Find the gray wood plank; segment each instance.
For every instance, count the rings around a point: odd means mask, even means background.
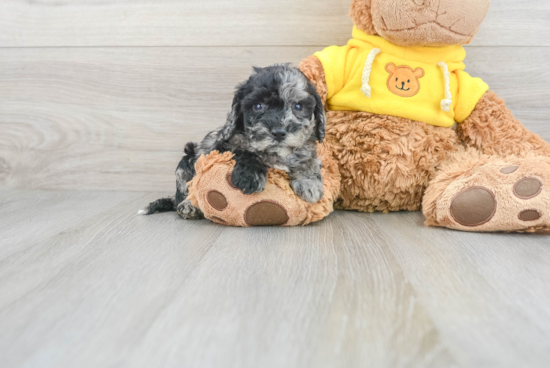
[[[149,217],[136,216],[136,209],[159,195],[157,192],[137,196],[50,237],[45,241],[40,241],[0,262],[0,360],[2,367],[31,366],[37,367],[54,366],[123,366],[117,364],[128,352],[129,346],[138,351],[141,336],[148,328],[197,265],[223,229],[207,221],[185,223],[174,213]],[[90,362],[80,358],[94,356]],[[70,364],[71,359],[80,361],[74,365]],[[68,344],[66,337],[71,336]]]
[[[488,14],[477,35],[474,39],[471,45],[478,46],[531,46],[538,47],[543,46],[547,47],[550,46],[550,2],[543,0],[530,1],[526,0],[493,0]]]
[[[308,227],[239,229],[220,226],[206,221],[182,221],[173,213],[145,217],[135,216],[136,198],[99,214],[0,262],[0,354],[4,367],[90,367],[105,366],[128,367],[362,367],[449,367],[457,365],[418,299],[377,226],[363,218],[336,214],[325,221]]]
[[[4,0],[0,5],[0,47],[95,46],[201,46],[328,45],[345,43],[351,33],[351,21],[348,16],[349,0],[279,0],[269,1],[241,0],[237,1],[211,0],[196,1],[190,0],[142,0],[138,1],[124,0],[103,1],[95,0],[72,2],[41,2],[18,0]],[[514,0],[492,1],[491,10],[474,43],[478,46],[550,46],[550,6],[547,0],[518,1]]]
[[[163,48],[159,49],[141,48],[103,48],[98,49],[34,49],[0,50],[3,72],[0,76],[0,129],[3,133],[0,140],[0,185],[22,188],[84,189],[113,188],[127,190],[173,190],[173,173],[187,141],[198,139],[215,127],[223,124],[232,99],[234,87],[250,75],[252,65],[266,66],[276,62],[297,61],[314,52],[317,48]]]
[[[160,193],[128,194],[126,200],[3,259],[0,263],[0,358],[1,367],[90,367],[105,366],[128,367],[387,367],[519,367],[546,367],[550,357],[550,313],[546,307],[550,301],[550,249],[547,236],[524,234],[477,234],[425,227],[421,213],[368,214],[338,211],[322,222],[301,228],[228,228],[205,221],[181,221],[174,212],[145,217],[136,216],[134,210]],[[43,214],[36,213],[29,231],[49,221]],[[59,201],[45,192],[43,203]]]
[[[182,362],[191,367],[425,367],[446,367],[454,365],[454,359],[440,341],[438,333],[408,284],[376,228],[362,221],[343,222],[338,214],[321,223],[303,228],[277,228],[227,229],[215,244],[193,277],[176,296],[142,342],[144,347],[159,341],[160,346],[150,357],[135,356],[131,364],[146,367],[159,360],[169,367],[178,367]],[[194,341],[190,345],[177,342]]]
[[[485,234],[467,233],[423,226],[424,216],[419,213],[394,213],[389,215],[375,214],[367,218],[381,228],[381,236],[385,239],[422,304],[426,305],[447,347],[464,367],[547,367],[550,360],[550,251],[549,235],[517,234]]]
[[[181,156],[186,141],[199,139],[210,130],[223,123],[231,101],[234,86],[249,75],[251,65],[265,66],[277,62],[292,61],[296,63],[302,58],[316,51],[318,47],[257,47],[227,48],[176,48],[0,49],[1,68],[0,83],[0,185],[12,188],[45,189],[103,189],[173,191],[173,171]],[[470,48],[468,50],[467,71],[486,80],[495,91],[505,98],[517,117],[529,128],[550,141],[550,129],[548,124],[550,92],[547,87],[550,77],[546,62],[550,56],[550,48]]]
[[[326,45],[345,42],[351,34],[352,22],[348,15],[349,0],[280,0],[268,1],[246,0],[233,1],[219,0],[139,0],[116,0],[108,1],[94,0],[57,3],[29,2],[21,0],[4,0],[0,5],[0,47],[89,46],[252,46],[275,45]]]
[[[0,195],[0,250],[0,260],[37,242],[46,240],[52,236],[89,218],[116,206],[122,201],[134,198],[138,194],[133,194],[121,192],[89,192],[81,191],[77,192],[41,191],[5,191],[11,195]]]

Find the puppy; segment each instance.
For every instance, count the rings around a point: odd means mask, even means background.
[[[235,95],[225,125],[207,134],[203,140],[197,143],[191,142],[186,144],[185,153],[176,170],[176,195],[172,198],[163,198],[151,203],[138,214],[150,215],[156,212],[175,211],[184,219],[198,219],[204,217],[201,211],[192,205],[186,198],[188,194],[187,182],[196,175],[194,165],[198,158],[215,150],[221,152],[230,151],[234,153],[235,166],[231,176],[232,184],[246,194],[261,192],[265,189],[268,168],[275,168],[288,172],[291,186],[297,195],[307,202],[317,202],[323,197],[323,182],[321,174],[321,162],[317,159],[316,141],[322,142],[325,134],[325,117],[323,105],[314,85],[309,81],[301,71],[285,63],[264,68],[254,68],[254,72],[247,81],[237,86]]]

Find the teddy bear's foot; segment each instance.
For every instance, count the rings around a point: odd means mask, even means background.
[[[292,224],[290,214],[292,214],[292,221],[303,221],[304,214],[296,211],[296,198],[288,197],[277,186],[269,185],[261,193],[245,194],[232,183],[232,167],[225,165],[211,167],[208,173],[208,179],[201,183],[200,191],[196,193],[192,190],[192,196],[204,211],[204,216],[213,221],[222,224],[230,224],[238,226],[262,226],[271,225],[278,226]],[[188,200],[183,202],[190,202],[185,206],[186,210],[190,206],[200,212],[195,206]]]
[[[197,174],[189,184],[189,195],[187,199],[194,208],[199,208],[205,217],[219,224],[244,227],[255,226],[292,226],[305,225],[322,219],[333,211],[333,204],[340,190],[340,177],[337,164],[332,158],[332,154],[321,146],[318,150],[319,156],[324,165],[321,171],[323,181],[316,181],[317,185],[305,185],[304,189],[310,189],[313,203],[305,201],[299,198],[290,185],[288,175],[280,170],[270,169],[267,174],[265,188],[261,192],[250,194],[245,194],[233,184],[235,162],[231,152],[220,153],[216,151],[199,158],[195,166]]]
[[[428,218],[427,224],[442,226],[465,231],[523,231],[550,230],[550,159],[540,157],[527,159],[513,159],[508,162],[502,159],[498,159],[480,166],[470,169],[451,182],[436,200],[434,218]]]

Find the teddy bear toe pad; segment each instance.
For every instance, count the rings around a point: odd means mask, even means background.
[[[542,189],[542,183],[539,179],[535,178],[525,178],[518,181],[514,186],[514,193],[518,198],[523,199],[529,199],[533,198],[537,196],[541,193]]]
[[[500,171],[501,173],[506,175],[511,174],[517,171],[519,167],[520,166],[509,166],[502,168]]]
[[[206,197],[207,201],[213,208],[217,210],[222,211],[228,206],[228,202],[225,196],[221,193],[215,190],[211,190],[213,191],[208,192]]]
[[[451,183],[438,201],[438,220],[441,225],[460,230],[475,231],[531,231],[550,228],[550,160],[545,158],[533,158],[531,159],[517,159],[517,164],[511,165],[504,162],[489,163],[459,177]]]
[[[533,221],[540,219],[541,215],[538,211],[534,210],[525,210],[527,211],[522,211],[519,215],[519,219],[526,222]]]

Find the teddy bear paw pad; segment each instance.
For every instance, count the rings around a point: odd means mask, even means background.
[[[277,203],[268,201],[261,201],[250,206],[245,212],[244,218],[247,225],[252,226],[280,226],[284,225],[289,221],[289,217],[285,209]]]
[[[513,173],[517,171],[519,167],[520,166],[510,166],[500,169],[500,172],[503,174],[508,175]]]
[[[213,190],[207,193],[207,202],[215,209],[219,211],[223,211],[228,206],[228,202],[226,198],[222,193],[221,193],[217,191]]]
[[[534,198],[539,195],[542,191],[543,184],[539,179],[533,178],[523,178],[517,182],[514,186],[514,193],[518,198],[523,199],[529,199]]]
[[[520,213],[519,216],[518,216],[520,220],[527,222],[531,221],[535,221],[541,218],[541,214],[538,211],[534,210],[525,210]]]
[[[471,187],[457,194],[451,204],[451,214],[455,221],[465,226],[479,226],[491,220],[495,214],[497,208],[495,198],[491,191],[483,187]]]

